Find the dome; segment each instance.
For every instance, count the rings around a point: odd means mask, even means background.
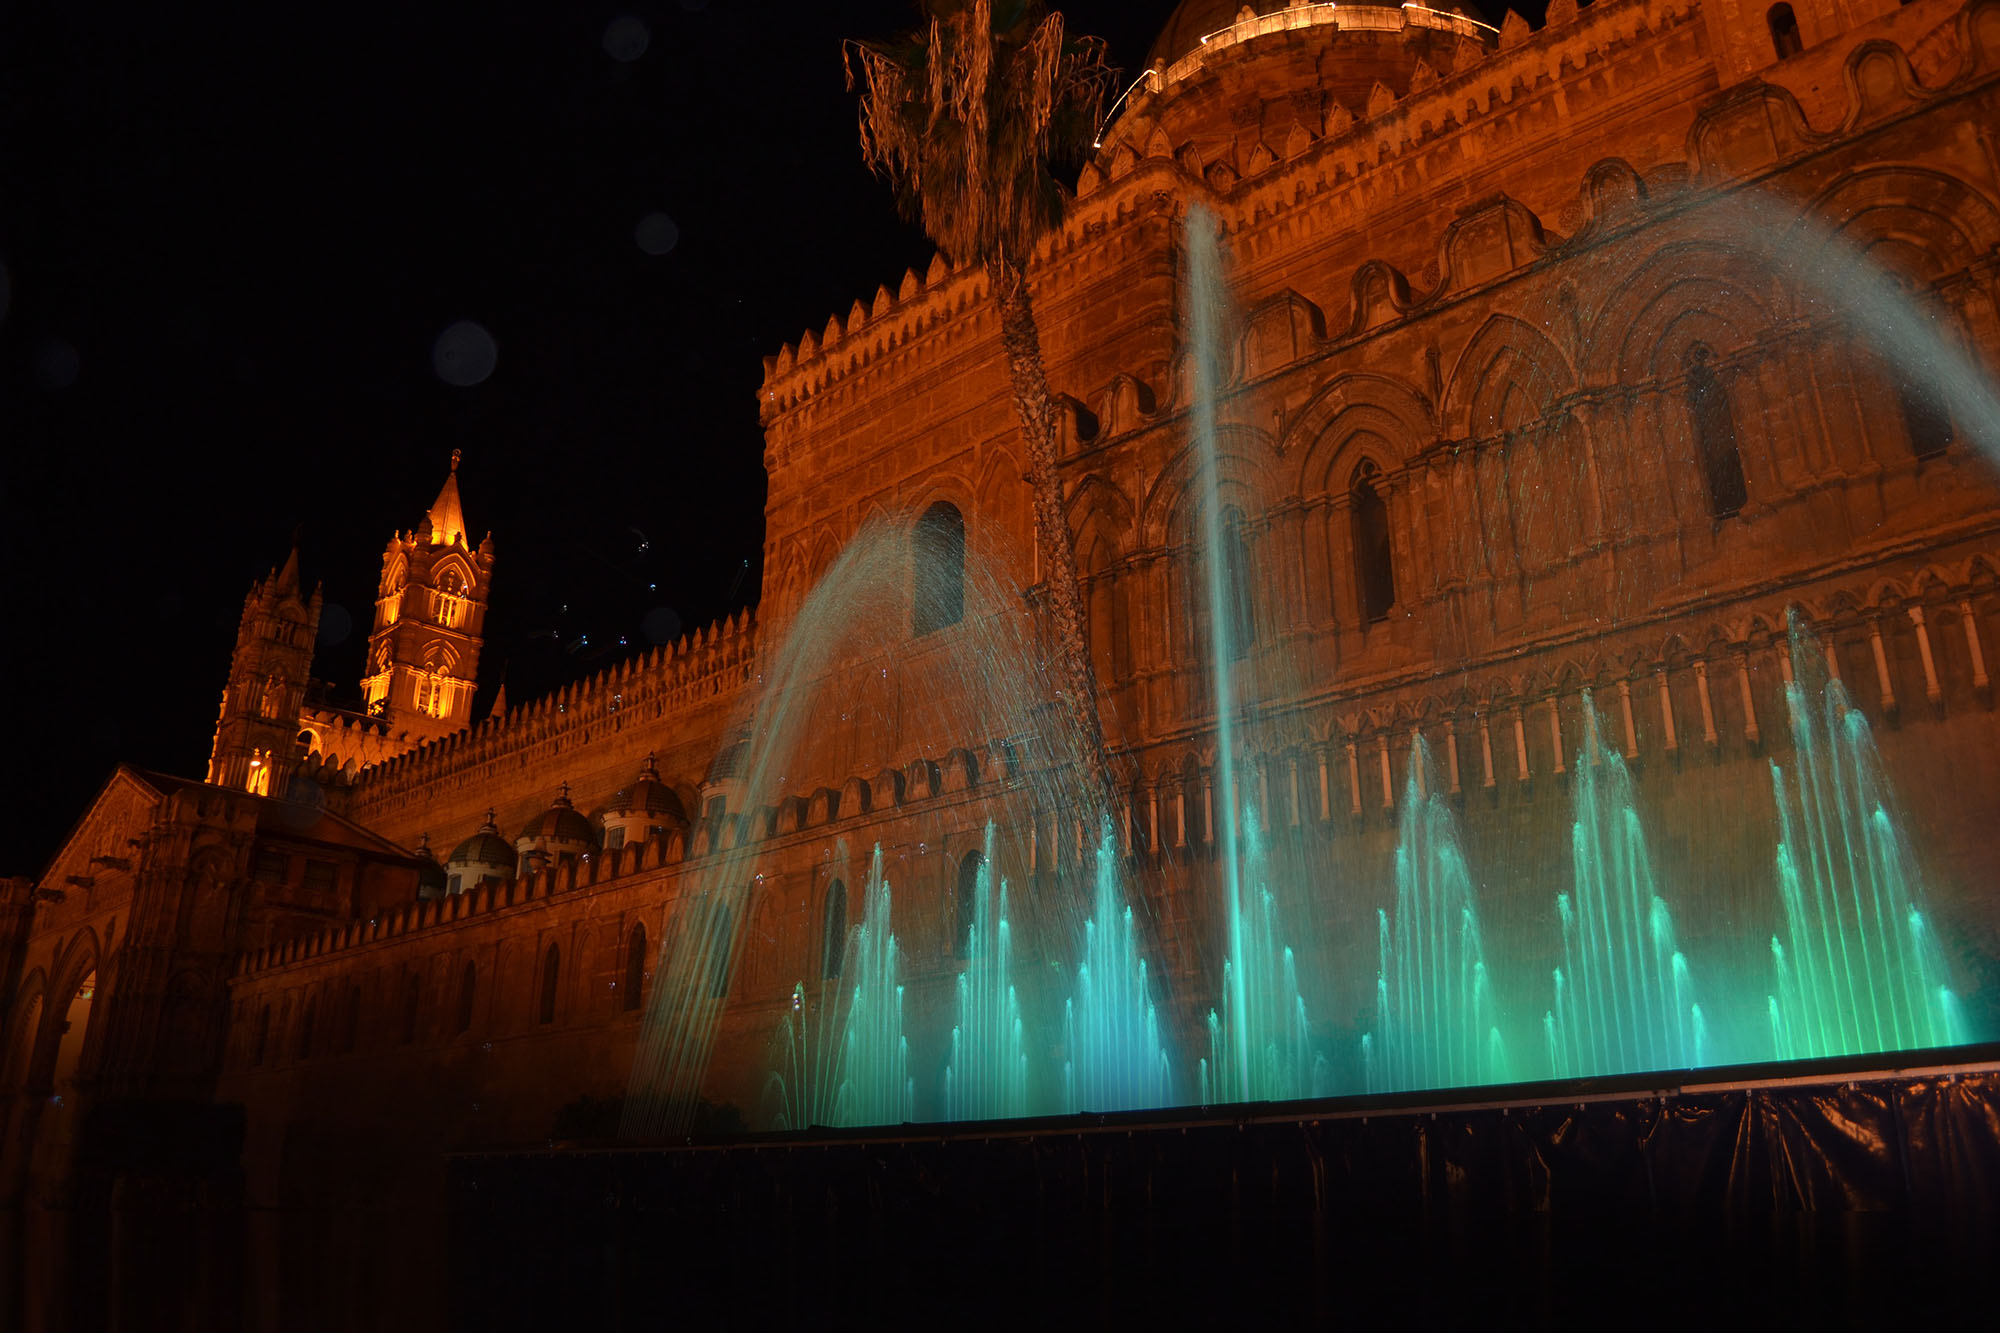
[[[631,785],[615,794],[602,809],[606,817],[633,816],[650,816],[653,823],[663,817],[685,824],[687,819],[683,804],[678,795],[660,779],[653,755],[649,754],[640,775]]]
[[[597,841],[596,832],[588,818],[576,810],[569,798],[566,782],[562,792],[551,806],[527,825],[518,836],[517,842],[530,841],[571,842],[594,846]]]
[[[1227,29],[1237,22],[1246,9],[1260,17],[1279,13],[1289,8],[1318,8],[1302,0],[1181,0],[1148,53],[1147,66],[1163,61],[1170,65],[1200,46],[1203,38]],[[1450,0],[1440,0],[1428,7],[1440,14],[1459,15],[1467,13],[1463,6]],[[1401,8],[1397,0],[1374,0],[1373,7],[1391,11]],[[1360,8],[1371,7],[1365,3]]]
[[[444,892],[447,881],[446,869],[437,862],[435,855],[428,845],[428,834],[420,836],[420,843],[413,855],[420,863],[418,870],[418,882],[419,896],[423,898],[435,898]]]
[[[1180,0],[1146,57],[1148,67],[1159,61],[1171,64],[1200,45],[1202,38],[1232,25],[1243,9],[1250,8],[1260,15],[1287,8],[1291,0]]]
[[[478,831],[458,845],[448,857],[446,865],[447,870],[461,871],[469,869],[498,867],[510,871],[516,860],[514,849],[500,836],[493,815],[489,810],[486,821]]]

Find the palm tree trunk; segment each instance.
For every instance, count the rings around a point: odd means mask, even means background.
[[[1073,537],[1067,524],[1056,454],[1055,409],[1047,385],[1038,332],[1024,274],[1008,265],[990,265],[989,277],[1000,315],[1002,339],[1033,492],[1035,536],[1042,554],[1047,607],[1055,631],[1058,684],[1085,762],[1092,767],[1107,819],[1114,815],[1114,785],[1098,707],[1096,681],[1088,650],[1088,630],[1082,602]]]

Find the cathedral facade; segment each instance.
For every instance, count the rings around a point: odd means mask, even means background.
[[[1154,894],[1161,976],[1187,1027],[1212,1000],[1218,750],[1198,597],[1183,227],[1198,204],[1221,234],[1231,306],[1217,407],[1224,534],[1243,594],[1231,610],[1246,669],[1285,683],[1243,764],[1266,820],[1323,864],[1368,874],[1391,858],[1415,753],[1461,805],[1470,855],[1540,886],[1564,873],[1569,773],[1588,730],[1635,771],[1666,858],[1704,886],[1686,933],[1719,939],[1768,874],[1772,762],[1789,754],[1790,623],[1804,624],[1873,728],[1928,862],[1950,952],[1978,1004],[2000,992],[2000,894],[1985,833],[2000,817],[2000,743],[1991,676],[2000,636],[2000,478],[1967,411],[2000,370],[2000,1],[1557,0],[1539,31],[1424,8],[1183,2],[1111,119],[1032,275],[1116,793],[1116,853]],[[0,911],[0,1203],[20,1248],[114,1280],[155,1262],[180,1285],[246,1286],[252,1322],[282,1326],[291,1301],[358,1319],[401,1283],[378,1268],[435,1246],[447,1151],[609,1132],[643,1034],[645,1001],[705,865],[756,852],[705,1096],[751,1121],[769,1035],[795,1000],[835,979],[861,887],[837,846],[885,849],[913,998],[950,990],[967,886],[993,824],[1016,834],[990,852],[1013,883],[1061,894],[1096,835],[1036,800],[1015,744],[933,683],[960,680],[973,626],[920,597],[812,670],[817,712],[779,787],[750,785],[738,765],[770,667],[795,628],[822,623],[812,592],[857,534],[895,533],[1030,595],[1040,581],[1021,446],[985,276],[938,263],[866,296],[767,360],[760,396],[770,494],[758,607],[554,693],[471,716],[486,610],[505,561],[467,525],[452,468],[422,521],[386,544],[359,710],[307,703],[319,602],[288,561],[249,592],[203,780],[118,769],[41,879],[9,882]],[[227,1195],[240,1272],[87,1246],[126,1181]],[[1373,981],[1373,901],[1316,917],[1329,971]],[[200,1152],[142,1160],[131,1124],[140,1114],[185,1115]],[[1313,997],[1341,1022],[1365,1004],[1365,984]],[[47,1313],[16,1273],[13,1313]]]

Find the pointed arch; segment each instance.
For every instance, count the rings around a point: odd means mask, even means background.
[[[2000,246],[2000,207],[1967,183],[1941,172],[1905,165],[1867,167],[1842,175],[1802,209],[1785,244],[1801,266],[1815,266],[1827,246],[1841,242],[1888,269],[1926,283],[1965,270]]]
[[[1773,324],[1776,290],[1769,276],[1769,261],[1710,239],[1678,241],[1661,247],[1614,288],[1590,325],[1593,331],[1584,360],[1585,383],[1630,386],[1679,378],[1690,346],[1700,342],[1721,358],[1765,339]]]
[[[1290,419],[1279,447],[1282,454],[1300,458],[1293,480],[1294,493],[1304,496],[1341,494],[1358,450],[1375,453],[1384,472],[1396,470],[1439,435],[1436,414],[1430,400],[1413,386],[1397,378],[1373,373],[1350,373],[1332,379]]]
[[[911,533],[912,585],[912,633],[919,637],[960,623],[964,617],[967,528],[964,515],[958,506],[942,499],[927,506]]]
[[[478,587],[477,574],[472,562],[459,552],[453,551],[442,556],[430,567],[429,580],[432,587],[442,591],[448,590],[447,577],[457,580],[455,595],[465,596],[473,593]]]
[[[1545,333],[1511,314],[1491,314],[1458,357],[1445,395],[1442,416],[1445,431],[1456,438],[1488,438],[1530,425],[1545,419],[1554,403],[1574,389],[1575,377],[1568,357]]]
[[[1108,688],[1130,675],[1129,594],[1122,565],[1131,551],[1133,507],[1120,488],[1099,474],[1085,478],[1070,498],[1070,527],[1075,536],[1078,570],[1083,592],[1091,658],[1101,682]]]
[[[1235,505],[1254,521],[1290,491],[1278,467],[1278,456],[1268,433],[1243,426],[1219,426],[1216,441],[1219,497],[1222,505]],[[1192,545],[1198,535],[1199,518],[1195,493],[1198,465],[1192,446],[1178,451],[1161,471],[1142,502],[1138,522],[1140,545],[1151,548]]]

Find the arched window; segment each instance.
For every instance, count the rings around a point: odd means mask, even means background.
[[[645,968],[647,937],[645,926],[641,922],[634,924],[628,943],[623,984],[622,1009],[627,1012],[638,1010],[642,1005],[646,975]]]
[[[1712,512],[1717,519],[1735,515],[1747,501],[1747,490],[1727,390],[1709,364],[1712,354],[1705,345],[1696,343],[1686,352],[1686,391],[1698,454],[1701,460]]]
[[[417,1035],[421,989],[421,983],[418,975],[412,974],[406,978],[405,986],[402,1043],[406,1045],[413,1043]]]
[[[933,504],[918,521],[913,536],[913,634],[922,635],[960,622],[964,614],[965,524],[959,509],[945,501]]]
[[[824,909],[823,922],[821,979],[835,979],[840,977],[844,960],[848,919],[847,891],[842,880],[836,877],[829,884]]]
[[[311,1056],[316,1010],[316,997],[307,1000],[299,1030],[295,1058],[302,1061]]]
[[[972,936],[978,909],[979,877],[984,861],[983,853],[976,850],[967,853],[959,864],[955,901],[954,958],[965,959],[970,953]]]
[[[1389,518],[1386,503],[1379,490],[1380,470],[1372,460],[1364,460],[1356,467],[1350,487],[1352,534],[1357,582],[1357,599],[1364,624],[1386,621],[1396,600]]]
[[[538,1023],[545,1025],[554,1022],[560,972],[558,947],[552,943],[547,949],[543,966],[538,1017]]]
[[[1780,60],[1787,59],[1800,53],[1803,49],[1803,42],[1793,7],[1788,3],[1779,3],[1767,10],[1767,22],[1775,55]]]
[[[468,958],[461,973],[455,1033],[460,1034],[468,1033],[472,1025],[477,983],[476,963]]]
[[[419,672],[416,679],[414,704],[417,711],[432,717],[441,717],[447,712],[449,691],[447,684],[450,674],[448,667],[439,666],[433,670]]]
[[[1940,386],[1934,376],[1919,371],[1915,376],[1899,375],[1897,381],[1897,398],[1912,452],[1918,458],[1933,457],[1945,451],[1953,436],[1953,424]]]
[[[260,1011],[256,1027],[251,1063],[253,1067],[260,1067],[266,1058],[271,1021],[270,1006],[264,1005]]]
[[[1224,622],[1229,634],[1226,646],[1231,659],[1241,658],[1256,641],[1254,585],[1244,517],[1240,510],[1232,506],[1222,510],[1220,529]]]

